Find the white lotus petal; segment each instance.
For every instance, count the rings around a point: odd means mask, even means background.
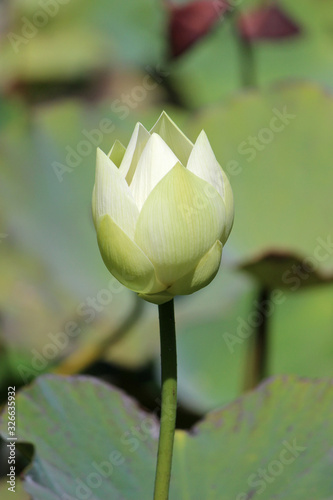
[[[189,140],[177,126],[164,111],[163,111],[159,118],[153,127],[150,131],[150,134],[156,133],[162,137],[162,138],[171,149],[183,165],[186,166],[189,157],[193,147],[193,143]]]
[[[226,208],[226,219],[225,230],[223,235],[221,241],[225,243],[228,238],[232,228],[234,219],[234,199],[232,189],[228,179],[226,175],[222,169],[222,173],[224,182],[224,200]]]
[[[135,235],[135,241],[154,265],[158,279],[169,286],[194,269],[200,260],[220,237],[225,223],[225,207],[222,199],[217,192],[215,197],[206,196],[205,190],[209,184],[189,171],[179,163],[156,185],[141,210],[138,220]]]
[[[93,210],[96,228],[100,218],[107,214],[111,216],[114,221],[130,238],[134,237],[135,228],[139,213],[138,209],[126,181],[119,171],[115,164],[109,159],[107,155],[98,148],[97,153],[96,167],[95,188],[94,200],[95,206]]]
[[[210,184],[216,189],[223,199],[225,194],[224,187],[224,181],[221,167],[217,161],[206,134],[202,130],[196,141],[190,156],[187,166],[188,170],[189,170]]]
[[[141,209],[148,196],[152,190],[157,184],[171,169],[178,162],[177,158],[161,137],[154,133],[148,141],[142,153],[135,172],[130,188],[139,210]]]
[[[105,215],[100,219],[97,231],[98,243],[105,264],[111,273],[122,283],[127,287],[139,293],[157,293],[165,289],[165,285],[159,282],[156,277],[154,267],[148,258],[132,239],[128,237],[109,215]]]
[[[119,170],[123,176],[126,178],[128,185],[131,183],[138,161],[143,150],[150,136],[149,132],[145,128],[141,123],[137,123],[135,127],[127,148],[120,166]]]
[[[120,167],[122,161],[125,153],[126,149],[123,145],[119,140],[116,140],[109,153],[108,156],[114,164],[118,167]]]
[[[220,241],[218,239],[207,253],[203,256],[195,268],[189,273],[178,280],[168,290],[169,295],[181,295],[193,293],[209,284],[217,274],[221,260],[223,247]]]

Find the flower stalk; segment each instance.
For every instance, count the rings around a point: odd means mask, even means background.
[[[176,421],[177,403],[177,363],[175,322],[174,313],[174,301],[172,300],[159,306],[160,341],[161,351],[161,375],[162,397],[161,409],[160,430],[158,449],[156,473],[155,479],[154,500],[168,500],[172,463],[173,446]]]

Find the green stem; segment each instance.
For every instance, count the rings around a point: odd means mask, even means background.
[[[258,306],[255,311],[261,319],[260,323],[255,329],[252,342],[249,346],[245,384],[244,389],[247,391],[255,388],[263,379],[267,377],[268,373],[267,367],[268,363],[269,324],[268,315],[263,310],[264,305],[270,303],[270,290],[264,286],[259,294],[258,301]]]
[[[238,35],[238,41],[240,62],[240,66],[241,78],[242,86],[246,88],[249,87],[256,87],[257,83],[255,64],[253,45],[250,41]]]
[[[261,312],[262,316],[262,320],[257,329],[255,339],[255,347],[254,370],[254,381],[256,385],[260,383],[267,375],[268,353],[268,330],[269,324],[267,313]],[[259,299],[259,306],[265,304],[270,303],[270,290],[264,287],[260,292]]]
[[[236,40],[239,57],[240,71],[240,80],[242,87],[246,88],[251,87],[256,87],[257,85],[256,64],[253,43],[252,45],[252,41],[242,37],[237,27],[237,21],[239,14],[236,8],[232,16],[233,29],[235,40]]]
[[[168,500],[169,496],[169,488],[171,472],[173,447],[176,420],[177,402],[177,367],[176,338],[174,312],[174,302],[172,300],[159,306],[160,341],[161,349],[161,374],[162,394],[161,415],[157,462],[155,481],[154,500]]]

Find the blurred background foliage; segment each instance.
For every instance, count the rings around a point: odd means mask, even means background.
[[[88,373],[104,378],[135,396],[146,407],[153,410],[159,406],[159,344],[156,306],[142,302],[115,281],[104,266],[97,247],[90,206],[94,178],[96,145],[107,152],[116,138],[126,145],[137,120],[151,128],[163,108],[193,141],[204,127],[219,161],[229,176],[235,195],[236,214],[234,228],[225,250],[220,273],[211,285],[194,296],[176,298],[178,325],[180,427],[188,427],[209,409],[221,406],[254,385],[264,376],[283,373],[315,377],[333,377],[333,334],[332,163],[333,11],[328,0],[233,1],[203,0],[188,3],[153,0],[106,1],[70,0],[0,0],[0,146],[1,190],[0,239],[1,267],[0,304],[0,391],[4,403],[8,384],[21,387],[43,372]]]

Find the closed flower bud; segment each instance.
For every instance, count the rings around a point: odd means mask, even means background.
[[[232,227],[234,212],[232,191],[228,180],[215,157],[205,133],[201,132],[194,145],[190,141],[164,112],[149,133],[139,122],[135,127],[127,149],[117,140],[108,155],[97,149],[96,177],[93,195],[93,215],[100,251],[105,264],[109,270],[120,282],[146,300],[158,304],[169,301],[176,295],[190,294],[209,284],[216,274],[220,265],[222,250]]]

